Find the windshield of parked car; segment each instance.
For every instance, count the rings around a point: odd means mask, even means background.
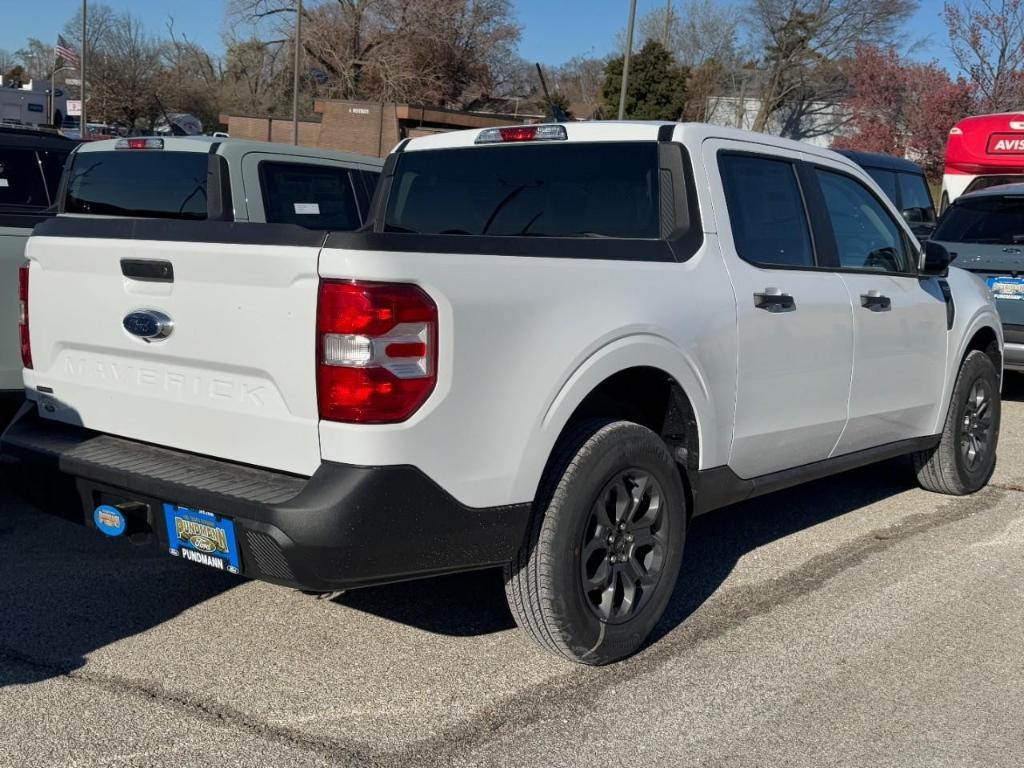
[[[167,218],[193,220],[207,218],[207,178],[208,156],[205,152],[180,152],[152,149],[148,150],[119,150],[76,153],[69,173],[63,211],[70,213],[115,216]]]
[[[945,212],[932,238],[939,241],[975,243],[1011,244],[1024,242],[1024,195],[1005,195],[959,199]]]
[[[658,161],[656,143],[529,144],[405,152],[399,156],[389,194],[384,231],[414,233],[487,236],[657,238],[659,234]]]

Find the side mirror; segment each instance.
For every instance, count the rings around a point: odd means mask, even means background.
[[[930,276],[945,277],[948,273],[949,266],[955,257],[939,242],[929,240],[924,243],[924,257],[920,272],[921,276]]]

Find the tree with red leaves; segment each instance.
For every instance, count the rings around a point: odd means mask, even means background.
[[[910,158],[922,166],[929,178],[938,179],[942,175],[946,137],[951,127],[974,110],[974,90],[963,78],[953,79],[935,62],[924,64],[904,61],[893,49],[883,49],[873,46],[859,46],[846,68],[851,93],[845,104],[853,116],[850,123],[851,133],[834,141],[834,147],[884,153]]]

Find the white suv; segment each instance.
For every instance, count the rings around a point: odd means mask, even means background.
[[[509,603],[519,624],[541,645],[572,660],[600,665],[636,651],[662,614],[678,576],[690,517],[730,503],[879,460],[911,453],[924,487],[958,495],[982,488],[993,471],[1000,416],[1001,324],[983,282],[954,268],[940,245],[922,251],[899,214],[862,170],[838,154],[790,141],[699,124],[571,123],[452,133],[404,141],[387,161],[366,229],[327,235],[289,225],[56,218],[36,228],[23,278],[26,407],[2,438],[4,452],[23,461],[27,491],[49,494],[40,504],[112,535],[152,533],[171,554],[203,565],[310,590],[345,589],[460,570],[504,566]]]

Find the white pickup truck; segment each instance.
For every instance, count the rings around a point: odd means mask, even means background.
[[[677,581],[690,517],[773,490],[888,458],[912,454],[921,484],[940,493],[963,494],[982,488],[993,472],[1000,417],[1001,325],[984,283],[955,268],[941,245],[922,250],[891,203],[857,165],[834,153],[791,141],[704,125],[641,123],[571,123],[458,132],[404,141],[388,159],[373,203],[371,225],[361,231],[326,234],[289,225],[56,218],[36,228],[22,274],[23,344],[28,403],[1,439],[5,454],[21,459],[25,493],[46,495],[38,504],[114,535],[152,532],[172,556],[279,584],[326,592],[496,565],[504,567],[509,604],[518,623],[542,646],[577,662],[603,664],[636,652],[661,616]]]

